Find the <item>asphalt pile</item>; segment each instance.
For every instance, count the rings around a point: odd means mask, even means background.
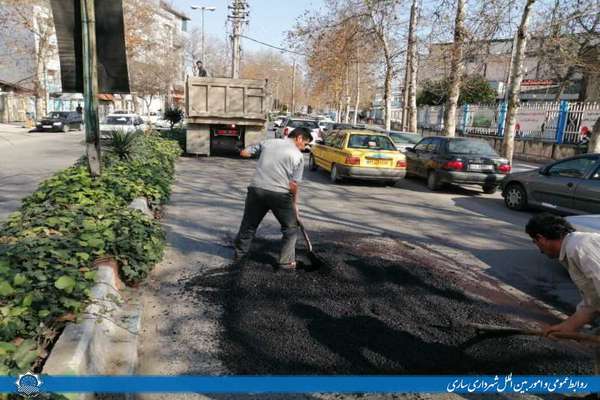
[[[378,255],[377,238],[341,233],[327,235],[327,239],[318,241],[317,251],[327,262],[327,266],[317,270],[311,267],[307,258],[299,251],[302,269],[295,272],[280,271],[274,267],[279,247],[278,241],[257,241],[249,259],[208,274],[201,274],[188,282],[185,289],[200,301],[211,302],[222,310],[220,347],[221,359],[233,374],[306,374],[548,374],[593,374],[592,352],[575,350],[564,343],[545,338],[516,336],[484,340],[465,347],[476,335],[475,330],[468,327],[469,323],[507,325],[510,321],[491,304],[470,297],[450,278],[401,254]]]

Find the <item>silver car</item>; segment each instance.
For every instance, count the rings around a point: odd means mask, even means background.
[[[565,214],[600,214],[600,154],[587,154],[562,160],[532,171],[509,174],[502,182],[502,193],[507,207],[516,210],[523,210],[529,207],[542,208]]]

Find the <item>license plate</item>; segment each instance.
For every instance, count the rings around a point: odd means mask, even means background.
[[[390,165],[392,160],[388,159],[366,159],[366,163],[367,165],[382,166],[388,166]]]
[[[41,127],[46,128],[52,128],[52,125],[44,125]]]
[[[493,171],[493,165],[483,164],[469,164],[468,166],[468,170],[471,171],[484,172]]]

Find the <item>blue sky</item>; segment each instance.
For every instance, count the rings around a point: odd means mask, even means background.
[[[316,9],[322,5],[322,0],[247,0],[250,6],[250,24],[243,29],[245,35],[261,41],[280,46],[284,45],[285,32],[293,26],[297,18],[307,9]],[[205,28],[207,35],[213,35],[224,39],[226,35],[225,23],[228,10],[227,6],[231,4],[231,0],[173,0],[172,2],[175,7],[189,15],[192,20],[191,26],[201,27],[201,11],[190,10],[191,5],[215,6],[217,10],[213,12],[205,11]],[[242,38],[242,45],[244,49],[251,50],[265,49],[265,47]]]

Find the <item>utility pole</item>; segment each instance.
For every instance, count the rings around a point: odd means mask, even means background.
[[[291,103],[291,111],[292,115],[294,114],[295,110],[295,87],[296,67],[296,62],[294,58],[293,62],[292,75],[292,84]]]
[[[247,22],[248,12],[248,4],[243,0],[233,0],[233,5],[228,7],[232,13],[228,16],[228,20],[232,22],[233,32],[231,37],[232,41],[232,78],[238,79],[240,74],[240,66],[241,48],[240,43],[242,27],[242,23]]]
[[[97,66],[96,38],[95,19],[95,0],[81,0],[82,38],[83,62],[84,112],[84,118],[86,138],[85,137],[89,171],[93,178],[101,175],[101,161],[97,95],[98,91]]]

